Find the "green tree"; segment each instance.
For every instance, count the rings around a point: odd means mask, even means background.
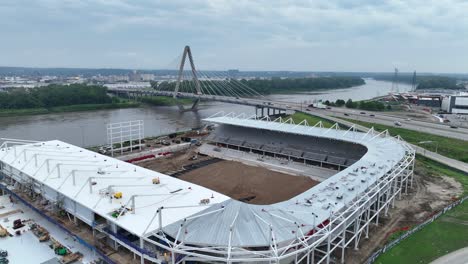
[[[346,102],[345,101],[341,99],[337,99],[335,103],[336,106],[340,107],[344,106]]]

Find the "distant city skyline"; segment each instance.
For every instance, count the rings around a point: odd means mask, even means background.
[[[411,0],[407,1],[382,1],[360,0],[311,1],[235,0],[228,1],[198,0],[185,1],[179,0],[164,1],[144,0],[5,0],[0,3],[0,66],[29,67],[153,69],[174,68],[185,45],[190,45],[198,68],[216,70],[239,69],[243,71],[267,70],[306,71],[391,72],[395,66],[402,72],[468,73],[466,51],[468,44],[468,20],[466,16],[468,2],[456,0],[438,1]]]

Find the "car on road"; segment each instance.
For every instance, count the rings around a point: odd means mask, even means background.
[[[367,114],[364,112],[360,112],[360,114]]]
[[[375,117],[375,115],[373,114],[368,115],[371,117]]]
[[[331,109],[331,107],[327,106],[326,109]]]
[[[312,111],[308,108],[306,108],[306,111]]]
[[[348,113],[344,113],[345,116],[349,116],[349,114]]]
[[[450,128],[452,128],[457,129],[458,127],[454,125],[451,125]]]
[[[398,121],[396,121],[394,122],[395,126],[401,126],[402,124]]]

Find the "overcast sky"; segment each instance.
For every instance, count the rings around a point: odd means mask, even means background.
[[[327,71],[392,71],[394,66],[403,71],[468,73],[468,2],[453,0],[418,0],[396,1],[364,0],[300,0],[296,1],[276,0],[185,0],[0,0],[0,66],[66,67],[98,67],[153,69],[175,67],[175,60],[185,45],[190,45],[197,65],[202,69],[279,70]]]

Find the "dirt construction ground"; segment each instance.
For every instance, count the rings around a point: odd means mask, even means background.
[[[222,161],[189,172],[181,176],[180,179],[204,186],[231,197],[238,200],[251,198],[248,202],[254,204],[270,204],[283,201],[291,198],[309,189],[319,183],[307,177],[301,176],[295,176],[269,170],[262,167],[250,166],[238,162],[230,161]]]
[[[381,217],[379,220],[379,227],[372,223],[369,232],[369,239],[365,239],[364,234],[359,244],[359,250],[353,250],[354,245],[350,244],[351,248],[346,250],[346,263],[353,264],[363,263],[369,256],[373,252],[385,244],[391,231],[400,228],[415,225],[421,223],[430,215],[434,212],[440,210],[453,201],[452,198],[464,192],[461,184],[452,178],[444,176],[440,177],[434,176],[427,176],[424,171],[419,171],[416,166],[413,185],[413,189],[410,189],[407,195],[402,194],[402,199],[395,202],[395,208],[389,210],[388,217]]]
[[[138,167],[139,166],[152,170],[162,173],[169,174],[176,171],[181,170],[185,166],[205,160],[211,159],[211,157],[205,156],[197,155],[197,160],[191,160],[189,159],[198,153],[198,149],[194,148],[187,151],[176,152],[167,157],[160,158],[153,160],[145,161],[138,163]]]
[[[238,200],[247,198],[246,202],[254,204],[270,204],[286,200],[293,197],[318,184],[318,182],[313,180],[308,177],[296,176],[269,170],[263,167],[251,166],[239,162],[229,161],[220,161],[182,174],[179,178],[208,188],[224,194]],[[211,159],[210,157],[198,155],[197,160],[189,160],[195,155],[197,150],[195,149],[187,152],[178,152],[169,157],[139,163],[138,165],[149,169],[168,174],[181,170],[188,165]]]

